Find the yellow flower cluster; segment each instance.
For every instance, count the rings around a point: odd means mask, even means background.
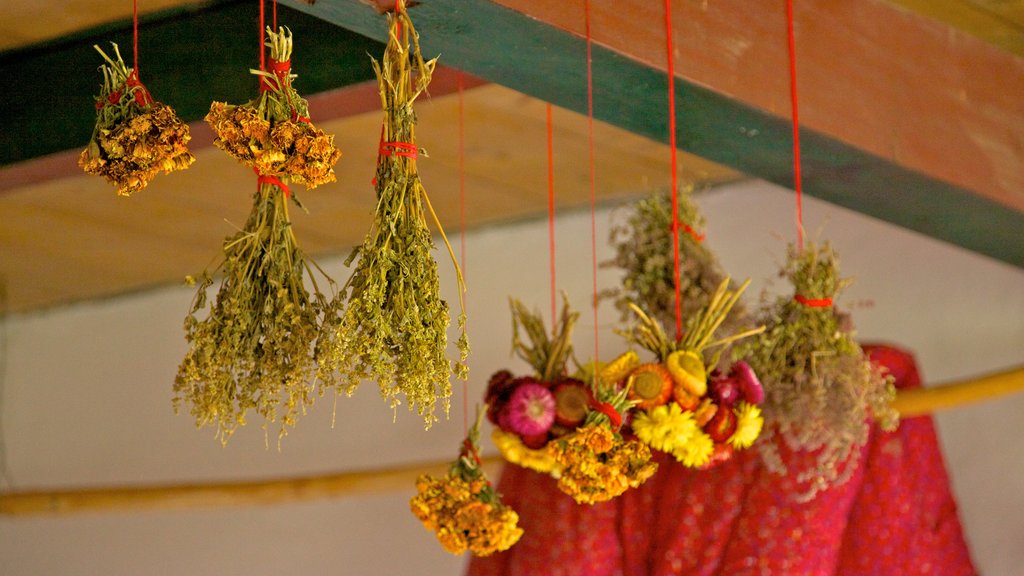
[[[98,126],[94,138],[79,157],[79,165],[85,172],[103,176],[117,187],[118,194],[127,196],[144,188],[161,170],[166,173],[187,168],[195,159],[186,146],[190,139],[189,126],[180,120],[172,108],[162,103],[156,102],[142,108],[133,105],[125,106],[126,110],[140,112],[104,127]]]
[[[333,145],[333,136],[305,121],[286,119],[269,122],[252,103],[237,106],[215,101],[205,119],[216,135],[214,144],[244,165],[255,168],[261,175],[286,177],[311,189],[319,185],[335,181],[333,166],[341,156],[341,152]]]
[[[715,451],[715,443],[711,437],[699,428],[692,412],[682,410],[676,402],[640,412],[636,415],[631,424],[634,432],[640,440],[655,449],[670,453],[685,466],[698,468],[707,465]],[[726,441],[733,449],[744,449],[750,447],[758,437],[763,426],[763,418],[760,410],[756,405],[741,401],[732,408],[718,408],[732,410],[736,416],[736,429]]]
[[[763,418],[759,407],[749,403],[740,401],[734,409],[737,419],[737,426],[735,432],[727,441],[733,448],[741,449],[750,447],[759,436],[763,426]]]
[[[638,438],[655,449],[665,452],[671,453],[690,441],[700,430],[691,411],[683,411],[676,402],[637,413],[632,422],[632,428]]]
[[[560,478],[562,467],[546,449],[531,449],[524,445],[517,434],[503,431],[497,427],[492,430],[491,439],[505,460],[513,464],[539,472],[549,474],[555,478]]]
[[[518,526],[518,516],[516,512],[500,503],[485,480],[481,478],[468,482],[456,474],[450,474],[444,478],[438,479],[424,474],[417,479],[417,495],[410,500],[410,509],[427,529],[433,531],[444,548],[452,554],[461,554],[468,550],[478,556],[487,556],[495,552],[506,550],[516,543],[524,532]]]
[[[564,468],[558,483],[559,488],[580,503],[592,504],[609,500],[623,493],[629,488],[636,488],[653,475],[658,465],[650,461],[651,455],[649,448],[636,440],[624,441],[603,424],[581,427],[575,432],[548,444],[548,449],[554,460]]]

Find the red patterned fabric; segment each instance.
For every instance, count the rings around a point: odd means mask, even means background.
[[[740,451],[729,461],[708,471],[693,471],[660,454],[660,469],[646,484],[610,502],[593,506],[581,506],[559,491],[552,478],[511,465],[506,466],[498,486],[505,502],[519,512],[524,538],[509,551],[470,561],[468,576],[635,576],[806,575],[811,576],[908,575],[931,574],[960,576],[976,574],[964,540],[931,418],[905,419],[895,433],[873,430],[859,467],[848,482],[819,494],[816,498],[803,504],[792,497],[796,490],[792,476],[776,476],[763,467],[755,450]],[[889,368],[901,388],[921,385],[912,355],[889,346],[865,347],[874,361]],[[800,455],[783,455],[790,470],[800,469]]]

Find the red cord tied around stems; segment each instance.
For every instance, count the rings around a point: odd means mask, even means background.
[[[832,298],[824,298],[816,299],[808,298],[799,294],[795,294],[793,300],[807,307],[816,308],[827,308],[832,306],[833,302]]]
[[[262,185],[267,184],[278,187],[284,194],[286,199],[290,197],[290,191],[287,185],[277,177],[272,175],[265,175],[260,173],[258,169],[254,167],[253,171],[258,175],[257,186],[258,191]]]
[[[478,467],[481,463],[481,459],[475,447],[469,438],[466,438],[463,443],[461,454],[464,457],[470,458]]]
[[[151,105],[154,101],[148,90],[139,80],[134,69],[128,76],[124,85],[126,90],[136,88],[133,93],[136,104],[140,106],[144,106]],[[96,109],[98,110],[108,105],[117,105],[120,101],[123,93],[122,90],[115,90],[108,95],[106,101],[101,101],[96,103]]]
[[[261,75],[260,78],[260,91],[263,92],[274,90],[283,92],[291,110],[291,120],[311,124],[309,117],[299,115],[291,101],[288,86],[288,77],[291,72],[291,64],[290,60],[286,60],[280,61],[270,58],[266,67],[269,72],[273,74],[273,78]]]
[[[418,158],[418,149],[415,144],[400,142],[381,142],[379,148],[379,156],[397,156],[406,157],[414,159]]]
[[[403,142],[387,142],[383,141],[383,126],[382,128],[382,139],[379,145],[378,154],[378,158],[386,156],[388,157],[397,156],[415,159],[418,157],[418,148],[415,144]],[[371,184],[376,188],[377,182],[376,176],[371,180]]]
[[[589,407],[603,414],[608,417],[613,428],[616,431],[622,426],[622,416],[615,408],[612,404],[598,400],[594,395],[593,392],[587,389],[589,399],[588,404]]]
[[[693,227],[686,223],[682,222],[675,222],[670,226],[670,230],[674,233],[680,229],[687,233],[696,243],[700,244],[705,240],[706,234],[697,232]]]

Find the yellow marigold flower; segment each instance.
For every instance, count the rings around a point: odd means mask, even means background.
[[[678,447],[686,443],[699,429],[691,412],[683,412],[680,406],[675,402],[646,411],[640,412],[633,420],[632,427],[638,438],[648,445],[658,450],[666,452],[672,452]]]
[[[737,426],[735,432],[727,441],[733,448],[740,449],[747,448],[752,445],[759,435],[763,426],[763,418],[759,407],[741,400],[733,410],[737,417]]]
[[[561,474],[562,466],[545,450],[534,450],[527,448],[515,434],[507,433],[496,428],[492,432],[492,440],[504,459],[511,463],[539,472],[551,474],[555,479]]]
[[[688,467],[697,468],[703,466],[708,463],[714,450],[714,443],[710,436],[702,431],[697,431],[686,443],[676,448],[673,453],[676,459]]]

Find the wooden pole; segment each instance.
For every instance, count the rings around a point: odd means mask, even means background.
[[[1017,368],[946,385],[929,388],[921,388],[898,391],[893,406],[903,418],[927,415],[941,410],[959,407],[985,400],[989,400],[1012,393],[1024,390],[1024,366]]]
[[[444,461],[382,469],[260,481],[196,484],[26,492],[0,493],[0,516],[19,516],[46,514],[61,515],[110,510],[127,510],[131,511],[280,504],[335,497],[347,497],[391,491],[405,491],[412,495],[416,478],[422,474],[445,475],[450,462]],[[904,418],[927,415],[940,410],[958,407],[1024,390],[1024,366],[1001,372],[937,387],[898,391],[894,406]],[[500,458],[492,456],[483,460],[488,474],[493,478],[499,470]]]
[[[374,494],[390,491],[404,491],[413,496],[416,478],[422,474],[441,476],[447,473],[449,461],[410,465],[378,470],[359,471],[313,476],[256,481],[207,484],[161,485],[154,486],[23,492],[15,492],[0,495],[0,516],[19,516],[45,514],[58,515],[111,510],[127,510],[132,511],[282,504],[334,497]],[[485,468],[489,475],[497,474],[499,457],[484,458]]]

